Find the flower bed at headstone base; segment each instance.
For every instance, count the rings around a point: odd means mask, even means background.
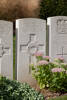
[[[45,100],[43,95],[36,91],[27,84],[25,83],[20,83],[14,80],[13,81],[8,79],[5,77],[0,76],[0,100]]]
[[[39,88],[35,87],[36,89],[37,90],[38,90],[44,94],[47,96],[45,97],[53,97],[65,94],[67,93],[67,65],[65,62],[64,64],[64,59],[61,57],[57,58],[56,57],[53,61],[49,59],[52,59],[48,56],[43,56],[43,54],[38,52],[32,55],[35,56],[36,56],[37,62],[34,66],[34,64],[31,64],[30,67],[32,67],[32,74],[33,76],[36,80],[39,86]]]

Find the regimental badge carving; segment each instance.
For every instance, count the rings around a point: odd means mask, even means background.
[[[61,19],[60,18],[57,22],[57,29],[58,33],[63,34],[67,34],[67,20]]]

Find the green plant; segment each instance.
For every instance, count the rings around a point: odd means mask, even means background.
[[[35,53],[34,56],[36,56],[37,60],[37,61],[36,65],[33,64],[31,65],[32,69],[32,74],[33,76],[37,81],[40,86],[40,89],[45,88],[49,88],[51,90],[59,92],[67,92],[67,65],[65,62],[64,64],[64,59],[60,57],[61,58],[57,58],[52,62],[50,62],[50,57],[46,56],[42,56],[44,55],[40,53]]]
[[[40,53],[36,53],[35,55],[37,59],[37,64],[34,66],[33,64],[29,66],[33,67],[32,68],[32,74],[33,76],[37,81],[40,86],[40,89],[47,87],[48,89],[49,85],[50,81],[51,81],[50,77],[51,73],[50,69],[51,67],[51,62],[49,65],[49,57],[45,56],[47,57],[42,57],[44,56]]]
[[[27,84],[25,83],[20,83],[14,80],[13,81],[8,79],[5,77],[0,77],[0,100],[44,100],[44,96],[38,92],[37,92]]]

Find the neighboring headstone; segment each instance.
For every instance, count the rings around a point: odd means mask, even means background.
[[[49,56],[53,58],[58,57],[63,57],[67,63],[67,17],[63,16],[57,16],[55,17],[49,17],[47,23],[49,27]]]
[[[11,22],[5,21],[0,20],[0,74],[7,77],[8,78],[13,79],[13,24]]]
[[[16,68],[17,72],[17,80],[19,80],[21,82],[26,82],[32,85],[34,85],[35,82],[33,78],[32,77],[31,72],[29,66],[31,63],[35,63],[36,60],[35,59],[32,55],[34,54],[32,53],[39,52],[43,52],[45,56],[46,54],[46,24],[45,20],[38,19],[32,18],[27,18],[23,19],[20,19],[16,21],[16,25],[17,37],[17,58],[16,56],[17,60],[17,67],[16,65],[17,69]]]

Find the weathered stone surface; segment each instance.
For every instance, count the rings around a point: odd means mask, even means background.
[[[34,79],[32,78],[31,71],[29,67],[29,64],[34,63],[36,62],[35,58],[31,55],[34,55],[32,54],[38,51],[39,52],[43,52],[45,56],[46,52],[46,22],[44,20],[32,18],[27,18],[25,19],[20,19],[16,21],[17,38],[17,61],[16,59],[17,63],[17,67],[16,65],[17,69],[17,80],[19,80],[21,82],[26,82],[32,85],[35,83]]]
[[[2,74],[2,75],[7,77],[11,79],[13,79],[13,24],[11,22],[5,21],[0,20],[0,74]]]
[[[49,56],[53,58],[58,57],[63,57],[67,63],[67,17],[63,16],[58,16],[56,17],[49,17],[48,20],[47,25],[48,23],[49,29]]]

